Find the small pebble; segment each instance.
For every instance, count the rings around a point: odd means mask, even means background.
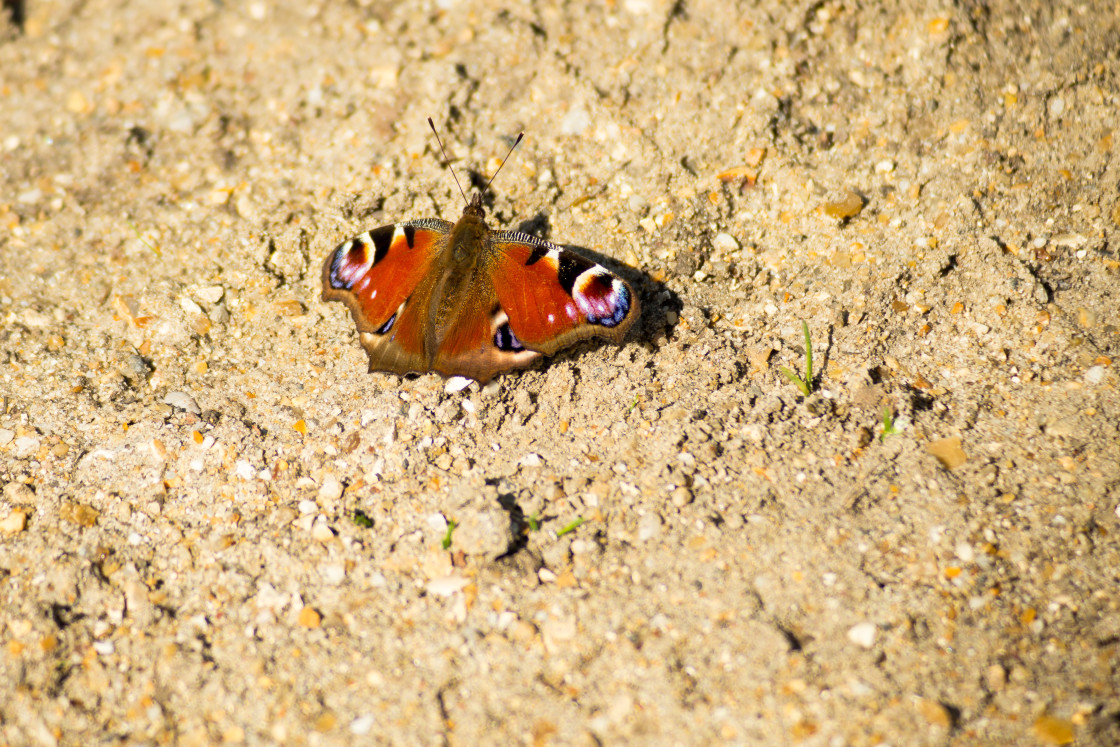
[[[448,597],[463,590],[470,583],[470,579],[460,576],[441,576],[430,580],[425,587],[428,593],[438,596]]]
[[[874,644],[877,634],[877,628],[873,623],[867,622],[857,624],[850,628],[847,634],[848,639],[853,643],[869,650]]]
[[[16,534],[25,530],[27,522],[27,516],[22,510],[13,510],[7,517],[0,521],[0,532],[7,534]]]
[[[1104,366],[1096,365],[1098,366],[1093,366],[1086,370],[1084,377],[1086,383],[1090,385],[1098,385],[1103,381],[1106,371]]]
[[[461,391],[469,387],[472,382],[472,379],[466,377],[454,376],[447,380],[444,387],[444,391],[449,394]]]
[[[300,611],[298,617],[298,624],[303,627],[310,629],[315,629],[320,627],[322,618],[321,614],[313,608],[309,606],[304,606]]]
[[[339,481],[333,475],[326,477],[318,492],[318,496],[319,500],[327,503],[336,501],[343,495],[343,487]]]
[[[179,391],[175,391],[167,394],[164,399],[164,403],[184,411],[190,412],[197,415],[201,415],[201,409],[193,397],[184,392]]]
[[[376,722],[375,718],[371,715],[366,715],[354,719],[349,726],[350,732],[355,735],[360,736],[369,734]]]
[[[208,304],[216,304],[223,298],[225,291],[221,285],[216,285],[198,289],[195,294],[197,298]]]
[[[0,446],[5,446],[13,440],[15,436],[15,432],[9,429],[0,429]]]
[[[333,531],[327,523],[324,517],[320,516],[315,521],[312,527],[311,534],[313,539],[320,542],[328,542],[334,539],[335,535]]]
[[[713,240],[713,249],[722,254],[728,254],[740,249],[740,244],[734,237],[727,233],[721,231]]]
[[[660,533],[662,525],[661,517],[655,513],[648,513],[640,519],[638,525],[638,540],[644,542],[650,540]]]

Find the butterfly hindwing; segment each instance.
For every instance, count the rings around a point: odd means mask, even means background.
[[[637,298],[627,283],[606,269],[576,252],[519,232],[494,232],[491,241],[494,252],[494,273],[499,280],[495,285],[498,302],[508,318],[508,328],[523,347],[550,355],[573,342],[591,337],[601,337],[617,342],[622,339],[640,312]]]

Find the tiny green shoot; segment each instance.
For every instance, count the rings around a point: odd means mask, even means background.
[[[880,435],[880,441],[883,442],[887,436],[896,434],[900,431],[896,427],[894,415],[890,406],[885,404],[882,415],[882,431]]]
[[[162,253],[159,247],[142,234],[140,230],[135,223],[129,222],[128,225],[132,228],[138,239],[152,250],[157,256],[162,257]]]
[[[364,511],[358,510],[354,510],[352,517],[353,524],[363,528],[372,528],[374,524],[372,520]]]
[[[557,538],[564,536],[564,535],[573,531],[583,524],[585,520],[583,517],[579,517],[565,526],[557,532]]]
[[[536,532],[540,530],[540,521],[538,512],[534,512],[533,514],[528,517],[528,526],[531,531]]]
[[[457,525],[455,521],[451,520],[448,520],[446,533],[441,542],[442,549],[447,550],[452,546],[452,535]]]
[[[781,372],[802,392],[803,396],[807,397],[812,393],[813,373],[813,363],[811,341],[809,330],[807,323],[803,319],[802,326],[805,340],[806,356],[806,374],[804,379],[787,367],[784,366],[780,367]]]
[[[629,406],[627,410],[627,416],[636,408],[639,403],[639,398],[635,395],[633,402]]]

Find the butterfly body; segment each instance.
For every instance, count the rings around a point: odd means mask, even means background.
[[[568,249],[520,232],[490,230],[480,196],[475,194],[456,223],[435,219],[422,219],[373,229],[339,245],[327,258],[322,271],[323,299],[341,301],[349,307],[370,362],[369,370],[401,373],[434,371],[446,376],[466,376],[484,383],[500,372],[523,367],[576,341],[596,336],[619,342],[640,313],[638,301],[630,286],[601,266]]]

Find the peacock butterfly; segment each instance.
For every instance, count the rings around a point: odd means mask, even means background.
[[[387,225],[368,231],[337,246],[325,260],[322,272],[323,301],[341,301],[349,307],[369,360],[369,371],[403,373],[435,371],[445,376],[464,376],[484,383],[500,372],[524,367],[579,340],[597,336],[619,343],[640,314],[639,301],[627,282],[574,251],[521,232],[489,229],[480,193],[473,194],[457,223],[428,218]]]

